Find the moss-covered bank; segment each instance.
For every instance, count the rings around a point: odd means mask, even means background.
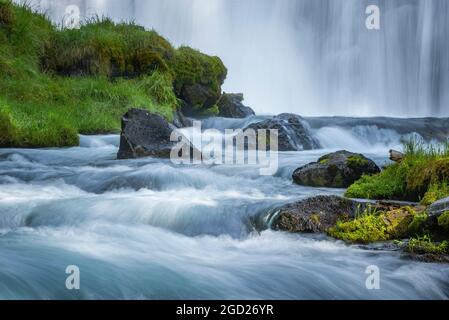
[[[404,144],[405,158],[399,163],[395,163],[388,166],[379,174],[368,176],[364,176],[358,181],[349,187],[346,193],[346,197],[385,200],[403,200],[420,202],[424,205],[429,205],[438,200],[449,196],[449,142],[439,146],[427,146],[422,143],[415,141],[409,141]]]
[[[205,55],[191,48],[183,47],[176,49],[169,42],[154,31],[150,31],[131,23],[114,23],[108,19],[92,19],[77,29],[72,30],[56,28],[45,15],[34,12],[28,6],[12,4],[10,0],[0,0],[0,147],[39,147],[70,146],[78,144],[78,133],[87,134],[114,132],[120,130],[120,118],[130,107],[143,108],[162,115],[169,121],[177,107],[202,112],[213,111],[221,93],[221,86],[228,72],[219,58]]]
[[[381,173],[374,175],[366,175],[349,187],[346,193],[346,197],[383,200],[406,200],[421,203],[413,207],[400,207],[395,209],[377,210],[368,209],[355,219],[348,221],[339,221],[336,226],[330,229],[327,233],[333,237],[351,243],[368,243],[394,240],[401,244],[409,255],[425,261],[449,262],[449,211],[438,216],[428,214],[429,206],[436,201],[449,196],[449,144],[445,143],[437,146],[430,146],[415,140],[404,142],[404,157],[400,162],[389,165]]]

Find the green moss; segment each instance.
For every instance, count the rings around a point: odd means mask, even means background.
[[[411,238],[405,250],[410,253],[415,254],[434,254],[438,255],[445,254],[449,253],[449,243],[446,241],[439,243],[434,243],[431,238],[432,237],[427,236],[422,236],[424,237]]]
[[[368,165],[369,161],[361,156],[362,155],[356,155],[348,157],[347,162],[348,166],[357,168],[358,167],[362,167]]]
[[[181,47],[176,51],[174,60],[171,65],[174,73],[174,87],[176,95],[180,97],[188,96],[192,107],[195,111],[207,109],[214,107],[221,95],[221,86],[226,78],[227,72],[226,68],[218,57],[211,57],[189,47]],[[187,92],[192,88],[196,86],[202,86],[207,90],[207,94],[193,94]]]
[[[387,232],[390,236],[390,239],[399,239],[407,236],[409,231],[410,224],[413,223],[416,213],[414,209],[410,207],[402,207],[402,208],[384,213],[381,216],[384,221],[387,225]]]
[[[404,237],[408,234],[409,226],[413,219],[415,214],[414,209],[407,207],[405,207],[400,209],[387,212],[366,212],[362,216],[350,221],[337,223],[336,227],[330,229],[328,233],[330,236],[341,240],[353,243],[367,243],[397,239]]]
[[[213,106],[207,109],[203,109],[195,113],[199,117],[209,117],[218,116],[219,112],[219,108],[217,105],[213,105]]]
[[[413,220],[410,224],[408,228],[408,233],[411,235],[417,235],[423,232],[423,227],[428,219],[428,214],[425,212],[421,212],[423,213],[419,213],[415,214]]]
[[[421,201],[421,204],[426,205],[430,205],[435,202],[439,200],[444,198],[449,197],[449,187],[448,183],[444,182],[440,183],[432,183],[427,191]]]
[[[389,239],[387,232],[386,225],[380,217],[375,215],[367,215],[360,218],[347,222],[338,222],[336,227],[330,229],[328,233],[330,236],[347,242],[356,243],[367,243],[380,241],[384,241]]]
[[[316,225],[319,225],[321,222],[320,216],[317,214],[313,214],[310,216],[310,220]]]
[[[319,160],[319,164],[325,165],[329,163],[331,161],[327,158],[322,158]]]
[[[446,212],[439,216],[438,219],[438,225],[446,230],[449,230],[449,211],[446,211]]]
[[[434,201],[449,195],[449,149],[448,145],[443,145],[440,149],[411,146],[414,144],[405,144],[406,154],[402,162],[393,164],[384,169],[381,173],[376,175],[363,177],[348,188],[346,196],[354,198],[383,199],[418,201],[422,200],[425,205],[429,204]]]
[[[359,180],[349,187],[346,193],[347,197],[355,198],[378,199],[392,199],[396,198],[403,199],[407,197],[406,192],[406,184],[405,179],[406,171],[398,164],[393,164],[385,169],[382,173],[370,176],[369,175],[365,175]]]

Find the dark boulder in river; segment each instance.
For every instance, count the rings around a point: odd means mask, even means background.
[[[307,124],[302,117],[294,114],[289,114],[285,113],[274,117],[257,123],[252,124],[245,129],[252,129],[257,130],[261,129],[270,130],[278,130],[278,151],[298,151],[318,149],[320,146],[319,142],[312,136]]]
[[[236,94],[232,94],[224,93],[218,102],[219,114],[220,117],[229,118],[246,118],[255,115],[255,112],[249,107],[245,106],[242,102],[244,99],[243,93]]]
[[[294,182],[301,185],[316,187],[341,188],[346,188],[362,177],[365,174],[375,174],[380,172],[380,168],[371,160],[361,154],[357,154],[346,151],[339,151],[334,153],[329,154],[322,157],[316,162],[308,164],[294,171],[293,176]]]
[[[172,142],[170,139],[172,132],[178,128],[169,123],[161,116],[142,109],[130,109],[122,118],[122,129],[120,141],[120,145],[117,157],[119,159],[130,159],[150,156],[160,158],[169,158],[172,150],[177,142]],[[190,143],[191,152],[193,147]]]
[[[329,228],[334,227],[339,220],[344,220],[354,218],[358,212],[362,212],[367,204],[344,198],[335,196],[319,196],[289,204],[274,210],[271,219],[271,228],[275,230],[292,232],[297,233],[317,233],[326,232]]]

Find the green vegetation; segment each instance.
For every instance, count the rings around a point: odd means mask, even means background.
[[[356,155],[348,157],[347,162],[348,166],[354,168],[362,167],[368,165],[369,161],[361,156],[359,155]]]
[[[220,59],[217,57],[210,57],[188,47],[180,47],[175,54],[174,63],[174,72],[175,76],[174,85],[175,93],[179,96],[184,97],[190,101],[190,107],[193,111],[197,111],[212,108],[211,113],[218,113],[218,107],[216,104],[219,100],[221,96],[221,87],[227,75],[227,70]],[[198,86],[202,86],[205,90],[199,90]]]
[[[368,209],[364,214],[351,221],[339,221],[336,226],[328,231],[328,234],[332,237],[351,243],[366,243],[399,239],[408,235],[410,225],[413,221],[416,214],[412,208],[408,207],[386,212],[381,212],[373,211]]]
[[[72,30],[56,28],[45,15],[34,12],[26,5],[16,5],[7,0],[0,0],[0,147],[45,147],[72,146],[78,144],[78,134],[90,134],[118,132],[122,115],[130,108],[143,108],[159,114],[171,121],[174,111],[181,106],[203,112],[213,111],[221,92],[221,86],[226,76],[226,69],[219,58],[207,56],[195,50],[184,47],[177,49],[154,31],[148,31],[132,23],[114,23],[108,19],[92,19],[77,29]],[[199,104],[196,92],[206,92],[206,100]]]
[[[421,204],[426,205],[430,205],[435,202],[441,199],[445,198],[449,196],[449,186],[447,182],[438,182],[436,183],[432,183],[429,188],[427,192],[424,195],[421,201]]]
[[[449,211],[448,211],[446,212],[445,212],[441,215],[438,218],[438,226],[442,228],[447,231],[449,231]]]
[[[430,236],[426,235],[421,237],[411,238],[405,250],[410,253],[415,254],[429,254],[440,255],[449,254],[449,242],[445,241],[438,243],[433,242]]]
[[[333,237],[347,242],[356,243],[366,243],[380,241],[385,241],[389,239],[388,235],[386,233],[386,228],[384,223],[379,217],[375,215],[370,214],[361,218],[346,222],[338,222],[336,227],[330,229],[328,233]]]
[[[142,75],[149,74],[156,70],[164,72],[168,70],[168,64],[173,58],[175,51],[170,43],[153,31],[147,31],[143,28],[132,23],[126,24],[122,23],[116,24],[107,18],[101,19],[97,17],[89,21],[79,29],[66,29],[52,34],[49,44],[45,46],[44,54],[41,61],[44,69],[49,70],[61,75],[91,75],[113,77],[138,77]]]
[[[346,196],[354,198],[381,199],[420,201],[426,205],[445,197],[449,196],[449,144],[447,143],[439,147],[426,146],[416,141],[410,141],[404,144],[405,153],[405,157],[402,162],[393,164],[384,169],[380,174],[369,176],[364,176],[347,190]]]
[[[423,229],[427,220],[429,219],[427,212],[422,212],[420,213],[416,213],[414,216],[413,220],[410,224],[408,228],[408,233],[411,235],[418,235],[423,233],[424,231]]]

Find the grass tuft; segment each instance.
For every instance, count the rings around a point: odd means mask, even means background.
[[[415,254],[428,254],[443,255],[449,253],[449,242],[445,241],[438,243],[433,242],[430,236],[426,235],[421,237],[411,238],[405,250],[410,253]]]

